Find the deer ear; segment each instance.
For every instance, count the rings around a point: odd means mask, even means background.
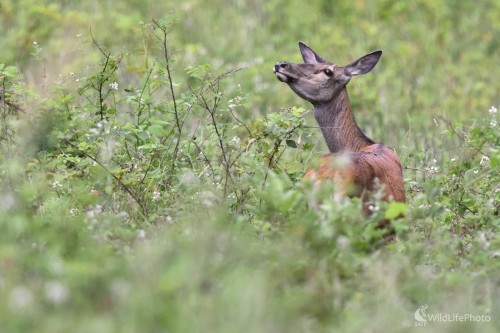
[[[373,52],[362,57],[350,64],[345,67],[345,71],[347,75],[352,76],[365,74],[371,71],[375,66],[378,62],[382,54],[381,50]]]
[[[305,44],[301,42],[299,42],[299,46],[304,62],[308,64],[325,63],[326,61],[321,57],[318,54]]]

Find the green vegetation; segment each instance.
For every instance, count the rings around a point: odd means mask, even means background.
[[[0,8],[0,290],[0,326],[2,332],[425,332],[497,332],[500,328],[500,241],[498,237],[500,196],[499,98],[500,3],[492,1],[376,1],[276,0],[239,1],[193,0],[180,3],[147,0],[103,1],[0,0]],[[375,213],[367,219],[361,216],[359,198],[332,202],[332,187],[315,188],[300,181],[303,174],[326,149],[308,106],[274,77],[271,68],[277,60],[300,61],[297,42],[302,40],[341,66],[374,49],[384,49],[383,58],[372,73],[349,83],[350,100],[359,125],[371,137],[396,149],[405,167],[408,203],[404,206],[373,201]],[[383,218],[391,218],[398,238],[386,244],[375,226]],[[461,322],[454,314],[475,316]],[[428,321],[417,321],[416,312]]]

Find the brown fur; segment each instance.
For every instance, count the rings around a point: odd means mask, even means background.
[[[337,189],[341,194],[359,196],[365,201],[369,198],[368,194],[373,191],[376,183],[375,178],[382,185],[384,194],[383,200],[388,201],[392,201],[405,202],[405,196],[404,185],[402,177],[402,168],[398,158],[393,150],[381,144],[375,144],[364,147],[357,152],[338,153],[330,154],[323,156],[318,169],[311,169],[306,172],[304,178],[315,182],[326,180],[332,180],[336,185]],[[338,164],[336,160],[342,161]]]

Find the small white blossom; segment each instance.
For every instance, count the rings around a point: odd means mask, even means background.
[[[64,303],[69,297],[69,290],[67,286],[62,283],[58,281],[50,281],[52,282],[47,282],[45,285],[45,298],[51,303],[55,305],[58,305]]]
[[[379,211],[380,207],[376,205],[371,204],[368,206],[368,210],[372,212],[374,212]]]
[[[94,205],[96,206],[91,206],[87,209],[86,216],[87,218],[91,219],[95,218],[99,215],[103,213],[104,210],[102,206],[100,205]]]
[[[453,159],[452,157],[450,161],[452,162],[455,162],[456,160],[455,156]]]
[[[59,181],[55,180],[54,181],[52,184],[52,188],[57,188],[62,187],[62,186]]]
[[[490,123],[491,128],[492,127],[496,127],[497,123],[497,121],[496,120],[492,120]]]
[[[107,121],[103,119],[103,120],[98,122],[97,125],[98,128],[102,128],[106,123],[107,125]]]
[[[34,302],[34,298],[33,294],[30,289],[24,286],[17,286],[10,291],[9,300],[9,306],[13,309],[17,310],[20,309],[24,309],[31,306]]]
[[[480,165],[484,167],[488,165],[489,160],[490,160],[488,156],[483,155],[480,162]]]
[[[478,170],[474,170],[473,173],[476,174],[480,171]]]
[[[494,114],[498,113],[497,112],[497,108],[495,106],[491,106],[488,112],[493,115]]]
[[[116,82],[111,83],[109,85],[110,89],[117,90],[118,90],[118,83]]]
[[[424,169],[430,174],[436,174],[439,170],[439,168],[435,166],[431,166]]]
[[[348,237],[343,236],[339,236],[336,241],[337,246],[341,248],[345,248],[349,246],[350,245],[350,241]]]
[[[146,236],[146,234],[144,230],[142,229],[141,229],[138,231],[137,238],[142,239],[144,239]]]
[[[152,200],[155,201],[157,201],[160,197],[160,192],[158,191],[154,191],[153,194]]]
[[[239,137],[235,136],[231,141],[231,142],[234,146],[239,147],[241,143],[241,139]]]

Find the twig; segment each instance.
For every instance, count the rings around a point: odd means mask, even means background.
[[[170,53],[168,48],[167,37],[170,32],[171,28],[169,29],[164,25],[163,25],[157,19],[153,20],[154,25],[162,31],[161,38],[155,34],[153,35],[161,42],[163,49],[163,56],[164,54],[168,83],[169,81],[169,88],[172,99],[174,110],[174,114],[175,122],[177,130],[177,135],[176,142],[174,148],[172,161],[169,181],[170,183],[176,165],[182,133],[182,126],[179,115],[179,111],[175,94],[172,74],[172,70],[170,66]]]
[[[98,104],[100,115],[101,121],[104,120],[104,101],[105,95],[104,97],[103,91],[104,83],[108,81],[109,79],[114,73],[118,67],[118,64],[123,60],[123,56],[119,58],[116,62],[115,67],[111,68],[111,72],[107,75],[105,75],[107,69],[109,65],[109,61],[111,57],[111,53],[106,53],[96,40],[92,34],[92,30],[90,27],[90,35],[93,42],[106,59],[104,66],[101,71],[97,86],[96,87],[92,81],[90,81],[90,84],[94,90],[98,92],[99,106]],[[109,90],[108,93],[109,95]]]

